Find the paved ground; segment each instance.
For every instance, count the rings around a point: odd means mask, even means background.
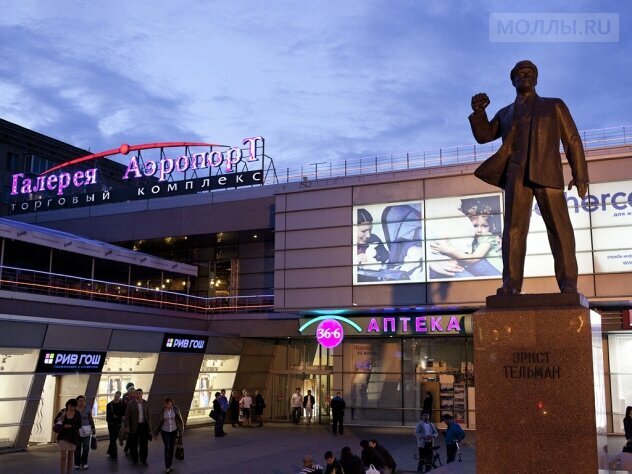
[[[260,428],[234,428],[227,426],[228,435],[220,438],[214,438],[211,427],[192,428],[185,432],[185,461],[174,460],[174,473],[200,474],[205,473],[230,474],[297,474],[302,467],[301,460],[305,454],[311,454],[319,464],[324,464],[323,455],[329,449],[338,456],[342,447],[349,446],[356,455],[360,452],[360,440],[374,438],[390,450],[397,462],[399,473],[415,472],[417,465],[415,455],[417,451],[413,428],[346,427],[344,436],[333,437],[325,425],[296,426],[289,424],[270,424]],[[19,452],[0,455],[0,472],[38,474],[59,472],[59,456],[56,445],[32,447],[28,452]],[[99,450],[90,452],[88,473],[164,473],[162,441],[155,440],[150,443],[148,466],[134,466],[120,453],[118,462],[110,461],[105,453],[107,446],[103,439],[99,444]],[[475,473],[475,458],[474,445],[468,443],[462,449],[464,463],[455,463],[433,472],[439,473]],[[445,463],[445,448],[440,436],[441,458]],[[472,443],[476,440],[474,433],[469,432],[465,441]]]
[[[311,454],[318,463],[324,464],[323,455],[328,449],[338,455],[343,446],[349,446],[356,455],[360,452],[359,440],[375,438],[390,450],[396,460],[399,474],[416,472],[417,463],[416,456],[417,451],[413,428],[357,427],[346,427],[344,436],[333,437],[325,425],[268,424],[262,428],[234,428],[227,426],[228,437],[214,438],[211,427],[192,428],[185,432],[185,461],[174,460],[173,468],[176,474],[199,474],[206,473],[229,474],[297,474],[302,467],[300,462],[305,454]],[[0,473],[46,474],[59,472],[59,456],[56,444],[32,447],[29,451],[0,454]],[[135,466],[120,452],[118,462],[110,461],[105,453],[107,445],[105,440],[100,440],[99,449],[90,453],[88,473],[124,473],[151,474],[164,472],[163,447],[161,440],[150,442],[148,466]],[[475,459],[476,435],[469,430],[462,448],[463,463],[453,463],[433,471],[433,473],[464,473],[471,474],[476,472]],[[615,454],[623,444],[623,436],[613,436],[608,438],[609,452]],[[445,446],[441,434],[439,438],[441,459],[445,462]]]

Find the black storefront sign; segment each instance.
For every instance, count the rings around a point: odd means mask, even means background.
[[[163,340],[161,351],[164,352],[193,353],[205,353],[208,341],[208,336],[195,336],[179,334],[166,333]]]
[[[107,352],[83,351],[48,350],[42,349],[40,352],[36,369],[36,373],[98,373],[102,372]]]
[[[214,191],[222,189],[233,189],[246,186],[264,185],[264,170],[254,170],[223,174],[212,176],[172,182],[165,181],[152,183],[134,188],[128,188],[112,189],[108,191],[86,193],[63,196],[48,197],[9,204],[9,213],[12,215],[60,209],[82,207],[103,204],[181,195],[194,194],[207,191]]]

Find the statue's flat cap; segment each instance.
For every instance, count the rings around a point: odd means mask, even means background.
[[[515,75],[519,69],[525,68],[529,68],[535,71],[537,77],[538,73],[538,69],[534,63],[528,60],[522,60],[517,63],[511,71],[510,74],[510,79],[513,81]]]

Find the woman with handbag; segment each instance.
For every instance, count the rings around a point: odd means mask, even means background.
[[[66,402],[65,409],[59,412],[55,419],[53,431],[57,433],[57,440],[60,451],[60,470],[61,474],[68,474],[72,471],[73,455],[75,451],[78,438],[78,432],[81,425],[81,417],[77,410],[77,399],[71,399]]]
[[[91,412],[91,410],[86,407],[86,398],[83,394],[76,398],[77,404],[77,410],[81,418],[81,425],[79,429],[79,434],[74,455],[75,469],[78,470],[88,470],[88,457],[90,449],[91,437],[96,434],[95,426]]]
[[[165,398],[163,410],[161,410],[155,432],[156,437],[160,432],[164,446],[165,473],[169,473],[173,471],[172,464],[177,440],[181,438],[184,427],[183,419],[179,407],[174,405],[172,398]]]

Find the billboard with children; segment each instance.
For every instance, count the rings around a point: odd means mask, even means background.
[[[426,201],[426,214],[425,218],[426,240],[425,250],[428,269],[428,281],[434,281],[459,278],[499,278],[502,273],[501,238],[502,232],[501,193],[448,198],[431,199]]]
[[[419,201],[358,206],[354,207],[354,284],[368,284],[445,281],[457,279],[500,279],[502,275],[502,247],[503,197],[501,192],[485,194],[438,198]],[[576,253],[579,274],[630,272],[632,266],[632,181],[589,184],[589,194],[583,199],[579,198],[575,188],[565,194],[576,242]],[[545,225],[537,204],[534,200],[525,261],[525,277],[554,276],[554,265]]]

